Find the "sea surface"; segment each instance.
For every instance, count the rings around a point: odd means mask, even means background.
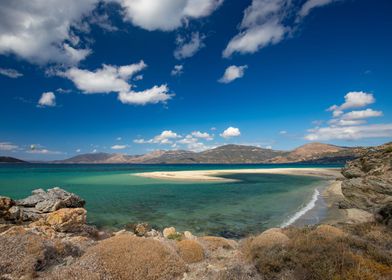
[[[302,223],[316,223],[324,213],[319,209],[309,216],[317,201],[320,193],[327,183],[324,179],[304,176],[257,174],[230,174],[223,177],[240,180],[235,182],[190,182],[170,181],[137,177],[133,173],[155,171],[204,170],[297,167],[339,167],[341,166],[295,165],[167,165],[137,165],[115,164],[108,165],[66,164],[0,164],[0,195],[19,199],[30,195],[31,191],[38,188],[46,189],[57,186],[79,195],[87,201],[88,222],[104,229],[120,229],[129,223],[147,222],[159,230],[172,225],[179,231],[188,230],[196,234],[208,234],[236,238],[259,232],[268,228],[296,223],[308,211],[307,219],[302,219]]]

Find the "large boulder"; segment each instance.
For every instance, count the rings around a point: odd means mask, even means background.
[[[31,196],[21,200],[16,201],[16,205],[26,207],[33,207],[37,210],[42,213],[47,213],[55,211],[62,208],[79,208],[84,207],[85,201],[78,196],[72,193],[70,193],[57,187],[48,189],[46,193],[43,189],[38,189],[33,191]]]
[[[85,225],[86,221],[86,217],[87,211],[83,208],[64,208],[51,213],[50,213],[43,219],[42,224],[52,227],[55,231],[64,232],[73,232],[80,231],[83,226]]]

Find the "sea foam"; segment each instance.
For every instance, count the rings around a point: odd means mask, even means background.
[[[310,210],[315,207],[317,201],[320,194],[320,193],[317,188],[315,190],[309,203],[302,208],[298,211],[286,221],[283,223],[282,223],[280,227],[284,228],[294,223],[295,222],[306,213]]]

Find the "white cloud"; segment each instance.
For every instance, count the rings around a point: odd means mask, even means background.
[[[243,54],[246,53],[253,53],[271,44],[275,44],[283,40],[285,35],[289,30],[289,28],[285,27],[282,22],[284,18],[287,9],[291,1],[287,0],[253,0],[251,5],[245,10],[243,19],[240,28],[240,33],[231,39],[223,53],[223,57],[229,57],[236,52]]]
[[[53,92],[44,92],[41,96],[38,102],[38,106],[41,107],[52,107],[56,106],[56,98]]]
[[[133,140],[134,143],[139,144],[173,144],[173,140],[181,137],[180,135],[176,133],[171,130],[165,130],[160,133],[162,134],[157,135],[153,138],[148,140],[142,139],[137,139]]]
[[[19,148],[18,146],[13,144],[9,142],[0,142],[0,150],[3,151],[11,151]]]
[[[308,0],[308,1],[304,3],[298,14],[300,18],[301,17],[304,17],[308,15],[312,9],[330,4],[330,3],[338,1],[339,0]]]
[[[367,110],[356,111],[352,111],[343,115],[342,118],[342,119],[349,120],[362,119],[374,117],[379,117],[383,115],[384,114],[380,111],[376,111],[371,109],[365,109]]]
[[[104,93],[128,91],[130,90],[131,86],[128,81],[133,75],[147,67],[147,66],[142,59],[139,63],[122,66],[103,65],[101,69],[97,69],[94,71],[84,70],[74,67],[71,68],[61,75],[63,75],[73,81],[76,87],[81,90],[86,94]]]
[[[243,19],[239,28],[239,33],[232,38],[223,52],[223,57],[230,57],[235,53],[245,54],[250,53],[254,53],[267,46],[277,44],[287,37],[295,29],[298,24],[313,8],[326,5],[335,0],[308,0],[300,10],[294,5],[292,0],[252,0],[251,5],[245,9]],[[297,15],[296,19],[292,15]]]
[[[117,137],[116,139],[117,141],[121,141],[122,139],[122,137]]]
[[[284,135],[288,133],[287,131],[283,130],[279,132],[279,134]]]
[[[177,41],[177,47],[174,53],[175,58],[179,60],[191,57],[195,55],[199,50],[205,46],[203,42],[205,38],[205,36],[201,34],[201,35],[197,32],[192,32],[191,37],[188,42],[187,42],[186,38],[179,36],[176,41]]]
[[[366,106],[375,103],[375,99],[373,95],[374,94],[363,92],[364,91],[360,91],[356,92],[350,92],[345,95],[345,102],[339,106],[338,105],[334,105],[329,108],[328,107],[328,111],[332,111],[334,114],[334,116],[338,116],[343,113],[341,112],[344,110],[352,108],[357,108]]]
[[[183,71],[183,67],[184,69],[183,65],[175,65],[172,71],[171,70],[171,75],[174,76],[178,76],[182,75]]]
[[[125,145],[114,145],[110,148],[114,150],[122,150],[127,148],[129,146]]]
[[[125,92],[119,92],[118,99],[124,104],[142,105],[151,104],[156,104],[160,102],[165,103],[175,95],[168,93],[169,89],[165,84],[160,86],[155,86],[149,89],[143,91],[137,92],[133,91]]]
[[[35,149],[26,151],[26,153],[33,154],[50,155],[56,155],[63,154],[62,152],[58,151],[53,151],[43,148],[39,149]]]
[[[160,102],[164,103],[173,97],[173,94],[169,94],[169,89],[167,85],[155,86],[149,89],[142,91],[135,91],[131,89],[133,85],[129,83],[129,80],[137,73],[147,67],[143,60],[138,63],[122,66],[117,66],[105,65],[100,69],[93,71],[79,69],[74,67],[61,74],[74,82],[75,86],[86,94],[109,93],[113,92],[118,93],[118,99],[124,104],[140,105],[155,104]]]
[[[223,76],[223,77],[218,80],[219,82],[224,83],[229,83],[239,78],[241,78],[244,76],[245,68],[246,70],[248,66],[247,65],[239,66],[232,65],[232,66],[227,67]]]
[[[135,25],[147,30],[157,30],[170,31],[182,26],[187,20],[200,18],[208,16],[222,4],[223,0],[143,0],[116,0],[123,8],[125,12],[124,15],[125,20],[132,22]]]
[[[0,74],[6,76],[10,78],[18,78],[23,76],[23,74],[14,69],[4,68],[0,68]]]
[[[206,132],[194,131],[190,134],[194,137],[204,139],[209,141],[213,140],[213,136]]]
[[[369,108],[364,110],[356,110],[345,113],[343,111],[347,109],[363,107],[374,103],[376,98],[371,94],[360,92],[350,92],[345,97],[345,101],[341,106],[335,105],[327,109],[333,112],[333,118],[328,121],[329,126],[320,127],[320,126],[308,130],[308,134],[304,136],[306,140],[314,141],[343,140],[353,140],[365,138],[384,138],[392,136],[392,124],[367,124],[366,118],[382,117],[383,112],[374,110]]]
[[[374,124],[372,125],[355,126],[333,127],[326,127],[314,129],[310,130],[308,135],[305,136],[305,139],[311,141],[317,141],[342,140],[354,140],[366,138],[388,138],[392,137],[392,124]]]
[[[93,149],[92,152],[93,153],[97,153],[99,151],[97,149]]]
[[[144,76],[140,74],[141,75],[134,76],[136,77],[132,80],[137,81],[143,80]]]
[[[79,153],[81,152],[81,149],[77,149],[76,152]]]
[[[229,127],[220,134],[221,137],[226,138],[237,137],[241,135],[240,130],[237,128],[233,127]]]
[[[98,2],[97,0],[88,0],[84,1],[74,0],[65,1],[61,0],[54,0],[50,1],[0,1],[0,54],[14,54],[30,62],[39,64],[54,63],[59,63],[67,65],[75,65],[91,53],[91,50],[83,46],[78,37],[74,35],[73,30],[84,17],[92,12]]]

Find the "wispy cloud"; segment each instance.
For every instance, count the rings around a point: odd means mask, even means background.
[[[11,78],[15,79],[23,76],[23,74],[14,69],[6,68],[0,68],[0,75],[3,75],[8,77]]]
[[[205,46],[204,41],[205,37],[204,35],[199,33],[200,32],[193,32],[190,38],[189,39],[181,36],[178,36],[176,41],[177,45],[177,47],[174,53],[175,58],[179,60],[192,57],[193,56],[202,48]]]

